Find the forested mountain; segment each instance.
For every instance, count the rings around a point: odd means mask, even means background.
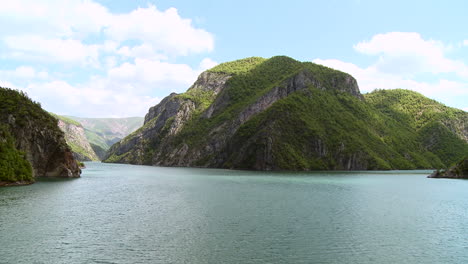
[[[201,74],[196,82],[184,93],[170,95],[149,110],[142,127],[113,146],[108,153],[107,162],[114,162],[168,166],[186,166],[265,170],[328,170],[403,169],[446,167],[468,153],[468,114],[464,111],[444,106],[417,93],[403,90],[376,91],[363,96],[360,92],[356,80],[348,74],[309,62],[300,62],[288,57],[279,56],[268,59],[254,57],[221,64]]]
[[[78,165],[65,141],[63,132],[59,128],[57,124],[57,119],[41,108],[40,104],[32,101],[27,95],[22,92],[6,88],[0,88],[0,185],[20,184],[33,183],[36,177],[79,177],[81,172]]]

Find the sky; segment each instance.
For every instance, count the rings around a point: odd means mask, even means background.
[[[0,86],[23,90],[34,100],[40,102],[45,109],[58,114],[85,117],[113,117],[144,116],[149,108],[171,93],[186,91],[201,72],[220,63],[252,56],[270,57],[278,55],[285,55],[301,61],[310,61],[349,73],[357,79],[361,92],[366,93],[376,89],[388,89],[401,88],[413,90],[447,105],[468,111],[468,30],[467,1],[422,1],[330,0],[326,1],[300,0],[279,1],[253,0],[160,0],[15,0],[2,2],[0,9]]]

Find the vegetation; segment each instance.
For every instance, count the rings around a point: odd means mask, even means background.
[[[85,168],[86,167],[84,163],[80,161],[76,161],[78,166],[81,168]]]
[[[424,96],[416,92],[402,89],[397,89],[393,90],[378,90],[366,95],[367,102],[374,106],[382,114],[392,119],[405,124],[415,130],[418,136],[415,141],[420,142],[424,148],[439,157],[442,162],[445,166],[452,164],[468,153],[468,146],[467,142],[463,140],[463,127],[468,121],[468,116],[466,112],[458,109],[448,107]]]
[[[98,145],[96,145],[92,143],[90,143],[91,146],[94,151],[100,160],[104,159],[106,155],[106,151],[107,152],[105,149]]]
[[[0,118],[1,134],[0,138],[2,151],[0,168],[2,181],[24,181],[29,182],[33,181],[33,177],[38,177],[46,175],[49,173],[56,174],[60,173],[59,167],[64,167],[70,170],[74,176],[79,176],[80,172],[75,164],[70,162],[70,156],[66,155],[70,150],[64,139],[64,134],[57,126],[58,120],[46,111],[42,109],[40,104],[33,101],[23,92],[7,88],[0,88]]]
[[[266,59],[259,57],[251,57],[247,58],[230,62],[222,63],[208,70],[208,72],[218,73],[235,74],[247,73],[248,72],[263,62],[267,60]]]
[[[0,87],[0,105],[3,107],[0,107],[0,117],[6,117],[10,116],[14,118],[15,124],[21,127],[26,126],[28,121],[31,121],[41,125],[47,128],[53,129],[57,129],[57,120],[51,115],[46,111],[42,109],[40,103],[35,102],[30,99],[25,92],[21,91],[14,90],[9,88],[4,88]]]
[[[457,162],[453,168],[453,172],[457,175],[464,176],[464,177],[468,177],[468,156],[465,156],[465,157],[458,162]]]
[[[70,124],[80,127],[82,127],[81,123],[79,123],[79,122],[65,116],[58,115],[53,113],[49,112],[49,114],[53,115],[55,118],[64,122]]]
[[[406,122],[413,127],[419,129],[430,123],[435,121],[450,120],[467,115],[464,111],[457,109],[448,107],[434,100],[428,98],[416,92],[402,89],[395,89],[393,90],[376,90],[366,95],[366,100],[377,108],[382,112],[391,117],[400,121]]]
[[[153,164],[156,156],[161,164],[171,164],[176,149],[191,153],[188,159],[197,158],[188,164],[198,166],[211,166],[232,168],[306,170],[329,169],[408,169],[445,167],[468,153],[468,146],[463,128],[468,123],[468,116],[466,112],[448,107],[414,92],[399,89],[376,91],[366,95],[364,99],[355,88],[352,77],[348,74],[309,62],[301,62],[283,56],[266,59],[255,57],[221,64],[207,71],[232,75],[219,94],[215,95],[204,87],[191,88],[185,93],[176,96],[170,100],[180,99],[193,101],[196,107],[189,120],[175,136],[166,136],[165,130],[174,119],[167,119],[166,125],[155,133],[150,133],[159,117],[155,117],[136,132],[120,142],[118,149],[125,150],[111,156],[112,163],[120,161]],[[265,110],[253,116],[242,125],[238,117],[262,97],[278,87],[287,88],[295,85],[296,77],[303,75],[312,79],[307,88],[294,92],[275,102]],[[226,144],[219,152],[205,152],[211,145]],[[137,148],[133,150],[128,144],[139,144]],[[205,113],[209,107],[210,115]],[[141,139],[135,135],[144,135]]]
[[[15,141],[8,130],[5,125],[0,125],[0,182],[33,182],[32,168],[30,163],[26,160],[25,153],[17,150],[15,146]]]
[[[63,124],[58,123],[60,128],[64,133],[66,142],[74,154],[75,158],[81,161],[100,160],[94,151],[85,135],[83,126],[79,122],[67,117],[54,114],[50,113],[59,120],[63,122]]]
[[[311,87],[308,91],[297,92],[276,103],[270,108],[244,124],[235,135],[233,145],[241,144],[253,137],[271,138],[273,142],[274,164],[278,164],[281,168],[294,170],[329,169],[349,169],[338,160],[342,159],[360,163],[356,165],[372,169],[408,169],[425,168],[444,165],[441,161],[422,147],[417,140],[419,136],[403,124],[379,114],[374,107],[346,93],[332,93]],[[241,167],[251,167],[253,160],[244,159]],[[256,145],[251,147],[251,152],[263,147]],[[235,155],[231,158],[241,159]],[[262,140],[255,140],[256,144]]]
[[[82,124],[85,129],[85,134],[87,138],[90,143],[98,146],[103,149],[107,151],[110,147],[112,145],[132,132],[140,127],[143,123],[143,117],[114,118],[85,118],[70,116],[66,117]]]
[[[85,128],[85,133],[86,137],[90,143],[91,145],[95,145],[98,146],[103,149],[106,150],[110,148],[110,146],[104,137],[95,132]]]

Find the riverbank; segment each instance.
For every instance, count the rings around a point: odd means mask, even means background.
[[[8,182],[0,181],[0,187],[7,187],[18,186],[22,186],[29,185],[34,183],[34,181],[22,181],[12,182]]]

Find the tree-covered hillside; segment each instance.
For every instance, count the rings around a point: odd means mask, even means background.
[[[402,89],[396,89],[392,90],[378,90],[366,95],[367,102],[374,106],[383,114],[401,123],[405,124],[415,131],[417,135],[416,141],[420,142],[424,149],[436,154],[446,166],[450,165],[456,162],[463,156],[468,154],[468,113],[462,110],[448,107],[434,100],[428,98],[416,92]]]
[[[468,127],[467,112],[447,107],[416,93],[402,90],[380,91],[361,96],[355,79],[348,74],[308,62],[301,62],[282,56],[267,59],[255,57],[221,64],[201,74],[196,82],[184,94],[172,94],[150,109],[145,118],[145,125],[112,147],[107,162],[117,162],[171,166],[191,166],[270,170],[305,170],[408,169],[446,167],[468,151],[466,126]]]
[[[20,151],[16,149],[15,144],[15,139],[11,135],[6,126],[0,124],[0,183],[3,182],[7,183],[10,182],[33,182],[34,180],[32,173],[32,168],[30,163],[26,160],[25,153]]]
[[[0,182],[11,182],[28,183],[33,182],[35,177],[51,176],[54,177],[79,177],[81,172],[69,148],[65,142],[63,132],[57,127],[57,119],[41,108],[40,104],[33,101],[24,93],[12,89],[0,87]]]

